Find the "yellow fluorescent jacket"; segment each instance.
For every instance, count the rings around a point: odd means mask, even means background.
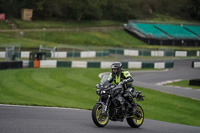
[[[115,79],[116,83],[119,83],[121,80],[121,74],[126,80],[128,77],[132,77],[129,71],[121,71],[123,72],[119,75],[117,76],[116,74]],[[112,73],[111,72],[108,79],[109,81],[112,77]],[[113,78],[113,80],[114,80],[114,79]]]

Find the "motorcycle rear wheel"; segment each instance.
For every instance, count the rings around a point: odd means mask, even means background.
[[[96,125],[99,127],[103,127],[106,126],[109,120],[109,116],[104,116],[106,115],[101,114],[102,106],[101,104],[96,104],[93,108],[92,113],[92,117],[93,121],[95,124]]]
[[[144,112],[142,108],[138,103],[137,106],[137,110],[140,114],[140,117],[136,116],[138,115],[132,114],[134,115],[130,118],[127,118],[127,121],[130,126],[134,128],[138,128],[143,124],[144,118]]]

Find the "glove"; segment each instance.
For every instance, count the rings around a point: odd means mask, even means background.
[[[100,85],[98,84],[97,83],[96,88],[99,89]]]

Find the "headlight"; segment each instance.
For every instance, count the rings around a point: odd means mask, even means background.
[[[107,92],[105,91],[101,91],[101,94],[105,94]]]

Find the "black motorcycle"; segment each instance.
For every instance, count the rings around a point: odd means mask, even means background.
[[[97,88],[96,92],[100,97],[99,99],[93,108],[92,113],[92,117],[93,121],[98,127],[102,127],[106,126],[109,120],[116,121],[120,121],[122,122],[125,117],[127,121],[130,126],[136,128],[140,127],[143,123],[144,119],[144,113],[142,108],[139,104],[135,103],[135,107],[133,108],[128,101],[124,95],[124,93],[122,85],[111,85],[107,80],[109,76],[110,75],[104,75],[101,80],[100,84],[97,84],[96,87]],[[143,101],[143,97],[145,97],[141,95],[141,91],[135,91],[133,95],[137,100],[138,101]]]

